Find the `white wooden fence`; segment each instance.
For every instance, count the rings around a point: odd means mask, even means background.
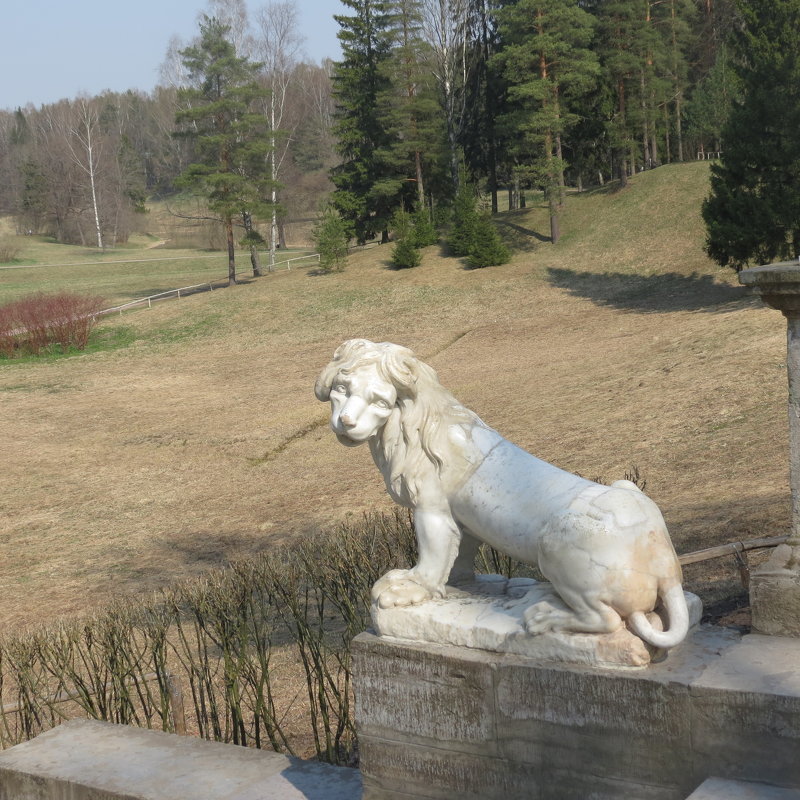
[[[193,285],[168,290],[106,309],[97,312],[94,316],[102,316],[119,312],[120,316],[124,310],[146,304],[150,309],[153,302],[173,298],[179,298],[183,295],[192,294],[207,287],[211,292],[216,284],[221,287],[227,285],[229,279],[225,277]],[[315,253],[308,255],[295,257],[278,262],[273,265],[273,271],[278,267],[285,264],[287,270],[291,270],[291,263],[310,259],[314,259],[319,263],[321,254]]]

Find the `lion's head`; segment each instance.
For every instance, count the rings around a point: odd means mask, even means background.
[[[468,460],[462,448],[450,437],[450,426],[482,424],[475,414],[464,407],[441,385],[434,370],[416,357],[410,349],[389,342],[377,343],[362,339],[345,341],[336,351],[333,360],[324,368],[315,385],[315,394],[320,401],[331,401],[331,427],[342,444],[353,446],[369,441],[374,456],[395,499],[406,505],[413,502],[416,491],[412,485],[433,467],[440,473],[445,465],[460,472]]]

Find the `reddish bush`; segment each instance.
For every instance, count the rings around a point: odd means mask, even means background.
[[[54,343],[58,345],[66,352],[71,346],[81,350],[85,348],[96,319],[96,315],[105,305],[103,298],[66,292],[54,294],[40,293],[26,297],[0,307],[0,355],[10,358],[17,354],[26,353],[37,355]]]

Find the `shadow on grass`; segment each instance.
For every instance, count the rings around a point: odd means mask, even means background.
[[[177,298],[177,289],[166,289],[153,287],[130,292],[131,300],[145,300],[149,297],[155,298],[154,302]],[[219,278],[187,288],[181,287],[180,292],[181,298],[210,291],[228,288],[227,278]],[[245,276],[236,278],[236,285],[248,285],[257,279],[253,276]],[[264,275],[268,274],[265,270]]]
[[[503,216],[493,217],[493,221],[505,244],[515,251],[531,251],[535,249],[538,243],[550,242],[552,237],[539,232],[525,224],[516,221],[517,218],[528,224],[527,213],[532,206],[518,211],[506,212]]]
[[[675,272],[648,276],[610,272],[600,273],[584,273],[569,269],[548,268],[548,278],[552,286],[565,290],[574,296],[589,299],[597,305],[646,313],[666,313],[679,311],[730,312],[759,302],[747,287],[738,287],[715,283],[712,276],[695,273],[684,275]]]
[[[684,554],[727,543],[780,535],[789,532],[791,505],[788,489],[751,497],[746,491],[736,497],[691,504],[662,507],[677,553]],[[749,606],[747,591],[744,585],[741,566],[736,556],[731,554],[703,561],[683,565],[683,588],[700,596],[704,606],[703,621],[715,624],[725,624],[724,619]],[[745,562],[751,570],[764,562],[773,551],[770,547],[747,551]]]

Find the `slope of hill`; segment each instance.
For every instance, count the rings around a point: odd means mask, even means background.
[[[1,436],[5,444],[0,541],[2,549],[0,624],[15,626],[88,608],[120,593],[138,594],[228,560],[246,556],[361,511],[391,506],[366,449],[344,450],[326,427],[327,411],[313,396],[313,380],[341,340],[357,336],[405,343],[433,364],[448,387],[491,425],[534,454],[589,477],[618,478],[635,465],[647,480],[647,490],[661,506],[679,551],[787,530],[788,516],[783,320],[740,289],[732,272],[719,270],[703,255],[699,204],[707,189],[707,164],[685,164],[640,174],[625,191],[601,190],[568,197],[558,246],[546,241],[546,210],[540,206],[501,215],[497,223],[518,249],[507,266],[472,271],[434,245],[416,270],[391,271],[387,247],[356,252],[343,274],[320,276],[306,270],[280,272],[229,290],[186,298],[103,323],[128,329],[129,347],[49,362],[0,366]],[[737,574],[731,561],[687,569],[687,585],[712,603],[737,591]]]

